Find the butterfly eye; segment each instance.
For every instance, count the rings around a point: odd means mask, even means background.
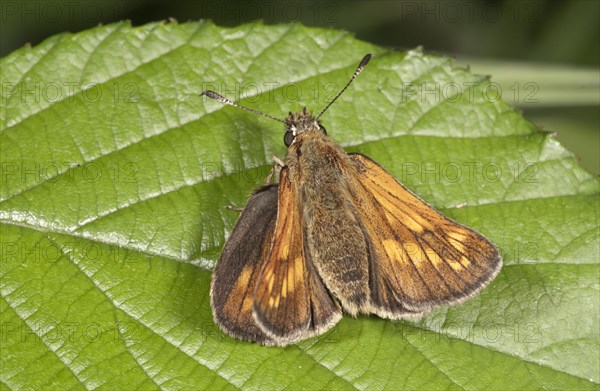
[[[319,124],[319,127],[325,135],[327,135],[327,131],[326,130],[323,126]]]
[[[288,147],[292,144],[292,143],[294,140],[295,136],[294,136],[292,131],[287,131],[284,136],[284,142],[287,148]]]

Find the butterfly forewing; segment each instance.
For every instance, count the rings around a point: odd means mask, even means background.
[[[285,166],[280,173],[278,211],[274,242],[257,281],[254,298],[254,313],[256,321],[266,333],[282,345],[320,333],[334,325],[341,316],[341,312],[324,286],[309,260],[305,255],[300,209],[288,175],[288,171]]]
[[[372,303],[376,313],[388,317],[396,317],[406,315],[398,305],[402,305],[412,311],[426,311],[439,305],[459,302],[478,291],[495,276],[501,265],[501,259],[495,247],[484,237],[476,232],[457,223],[437,211],[408,190],[375,162],[361,154],[350,154],[351,159],[356,163],[354,179],[349,182],[353,196],[371,244],[371,279]]]

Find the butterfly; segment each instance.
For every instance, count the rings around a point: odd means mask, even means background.
[[[359,153],[347,153],[328,136],[319,119],[366,66],[371,58],[369,53],[362,60],[348,83],[320,114],[315,116],[304,108],[282,120],[238,104],[212,91],[204,91],[201,95],[285,123],[284,142],[288,148],[285,163],[278,163],[279,182],[262,187],[251,195],[223,249],[212,276],[210,294],[214,320],[224,332],[233,337],[266,345],[285,346],[325,333],[341,319],[344,312],[350,315],[370,314],[389,319],[419,317],[436,307],[460,303],[477,293],[496,276],[502,265],[502,259],[496,247],[482,235],[442,214],[409,190],[373,160]]]

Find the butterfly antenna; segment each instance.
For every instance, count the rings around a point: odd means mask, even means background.
[[[338,94],[322,111],[316,118],[318,120],[324,113],[342,94],[362,71],[366,66],[370,60],[372,56],[371,54],[366,54],[363,58],[358,66],[355,71],[351,78],[345,86]]]
[[[206,90],[199,95],[202,96],[206,96],[212,99],[219,101],[223,103],[228,104],[241,109],[272,119],[281,122],[285,124],[285,121],[274,117],[262,112],[249,108],[240,105],[226,98],[215,92],[210,90]]]

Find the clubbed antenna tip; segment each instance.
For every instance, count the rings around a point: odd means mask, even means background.
[[[362,71],[366,66],[370,60],[372,56],[371,54],[366,54],[361,61],[355,71],[351,78],[342,90],[338,94],[322,111],[316,118],[318,120],[324,113],[342,94]]]

